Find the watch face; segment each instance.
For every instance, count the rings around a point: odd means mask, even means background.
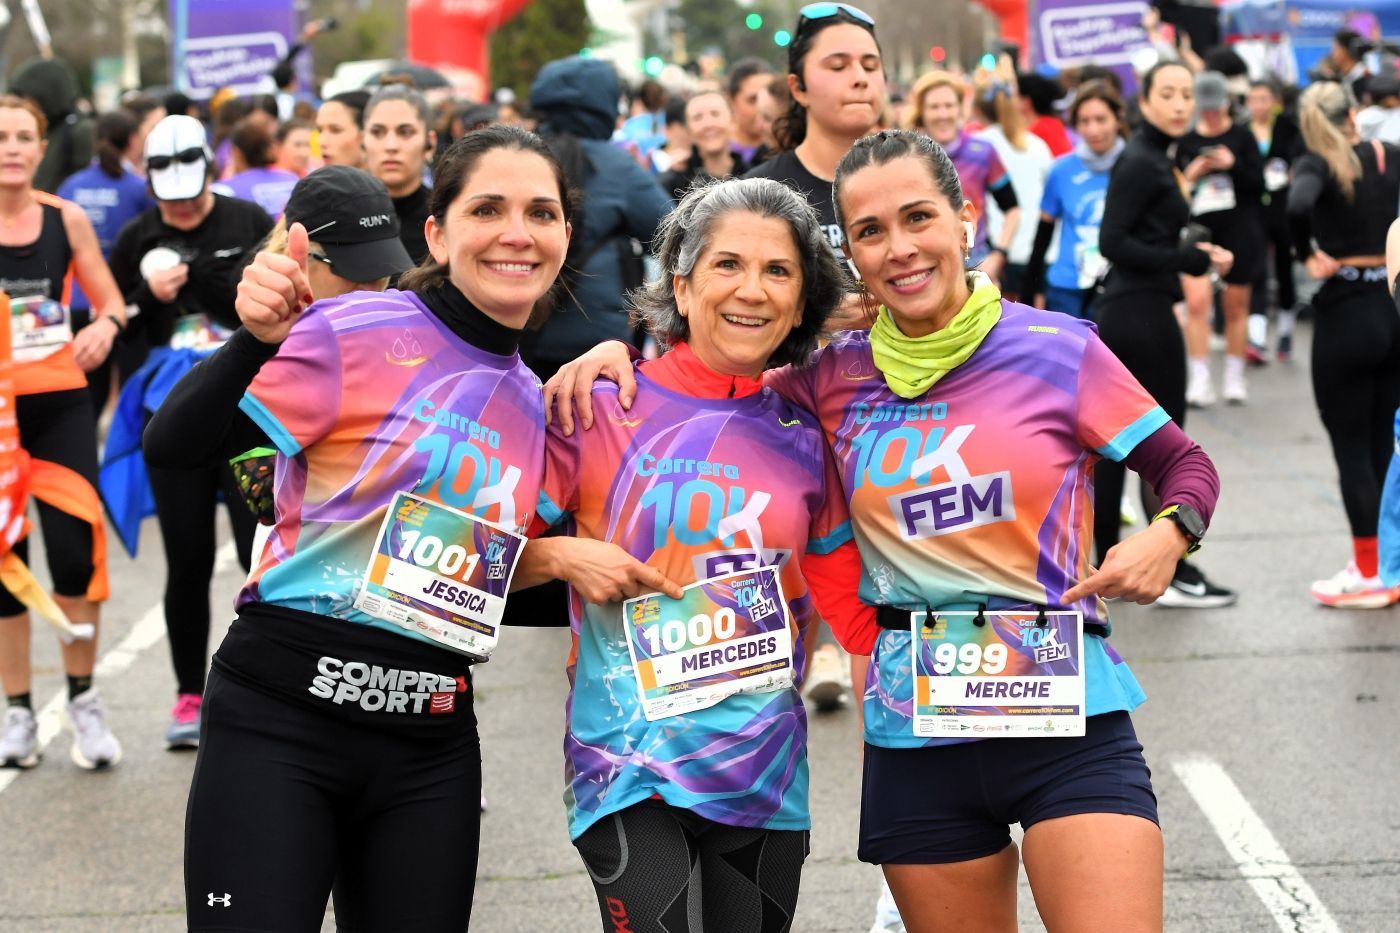
[[[1184,532],[1195,540],[1200,540],[1205,532],[1204,522],[1198,513],[1193,509],[1187,506],[1180,506],[1173,515]]]

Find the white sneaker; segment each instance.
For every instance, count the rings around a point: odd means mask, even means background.
[[[815,651],[803,687],[803,696],[822,712],[832,712],[845,706],[852,687],[849,655],[835,644],[819,646]]]
[[[67,703],[67,713],[74,732],[74,741],[70,752],[72,760],[80,767],[90,770],[108,767],[117,764],[122,756],[121,746],[106,724],[98,690],[91,688]]]
[[[1222,396],[1227,404],[1236,405],[1243,405],[1247,400],[1247,388],[1243,372],[1233,373],[1228,368],[1223,379]]]
[[[21,706],[8,706],[5,711],[3,723],[0,727],[0,766],[28,769],[34,767],[38,763],[39,757],[37,750],[37,724],[33,711]]]
[[[1383,608],[1394,604],[1400,596],[1400,588],[1386,586],[1379,576],[1363,577],[1354,561],[1332,577],[1314,582],[1311,588],[1311,595],[1322,604],[1338,608],[1361,609]]]
[[[869,933],[905,933],[906,929],[887,883],[882,878],[880,895],[876,907],[876,919]]]
[[[1217,397],[1208,370],[1202,371],[1193,367],[1191,373],[1186,394],[1186,400],[1189,406],[1197,408],[1208,408],[1216,402]]]

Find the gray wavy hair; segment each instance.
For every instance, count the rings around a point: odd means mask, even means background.
[[[662,345],[670,347],[689,338],[688,320],[678,311],[673,276],[690,277],[699,258],[709,246],[716,222],[732,213],[743,212],[784,221],[792,233],[801,263],[804,304],[802,321],[775,350],[767,363],[768,367],[805,364],[816,349],[827,321],[853,286],[845,265],[837,260],[815,211],[804,197],[781,182],[763,178],[717,180],[693,187],[660,225],[654,247],[664,273],[654,282],[631,293],[633,315]]]

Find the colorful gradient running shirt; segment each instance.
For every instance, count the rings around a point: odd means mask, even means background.
[[[239,605],[256,600],[372,626],[437,645],[425,637],[371,617],[353,608],[387,505],[397,491],[408,491],[523,533],[532,519],[544,465],[544,420],[539,380],[514,356],[494,355],[463,342],[410,292],[358,293],[317,303],[304,313],[274,358],[264,364],[239,406],[268,434],[278,449],[275,492],[276,525],[265,549],[238,598]]]
[[[986,201],[988,193],[1011,183],[1010,177],[994,146],[987,140],[973,137],[964,130],[945,150],[955,166],[962,186],[964,197],[974,205],[978,213],[974,240],[971,245],[969,265],[974,266],[986,257],[987,247]]]
[[[1087,622],[1107,623],[1106,607],[1097,597],[1063,607],[1060,596],[1089,573],[1092,539],[1092,467],[1101,457],[1119,461],[1169,418],[1084,321],[1003,301],[1003,315],[970,359],[937,382],[926,395],[908,401],[894,394],[874,366],[867,332],[845,334],[820,352],[813,367],[770,374],[767,383],[792,401],[818,414],[838,462],[863,566],[860,590],[863,601],[908,609],[975,610],[982,602],[992,609],[1038,606],[1079,609]],[[911,747],[960,741],[915,736],[911,721],[913,676],[909,633],[882,630],[874,648],[864,700],[866,741],[882,747]],[[1133,709],[1145,698],[1132,673],[1102,637],[1085,634],[1086,714]]]
[[[575,535],[617,543],[682,586],[729,572],[777,563],[788,608],[796,677],[801,680],[807,640],[818,616],[798,566],[804,551],[827,553],[851,538],[844,499],[817,422],[767,389],[740,399],[706,399],[678,395],[648,378],[643,367],[631,411],[619,408],[616,385],[599,381],[592,390],[597,418],[592,429],[564,437],[556,422],[550,429],[545,485],[538,512],[549,523],[571,515]],[[624,632],[621,604],[587,605],[572,591],[569,603],[574,647],[567,667],[571,686],[565,746],[569,832],[576,839],[600,818],[654,796],[723,824],[785,830],[809,829],[805,711],[797,689],[734,695],[708,708],[652,722],[645,718]]]

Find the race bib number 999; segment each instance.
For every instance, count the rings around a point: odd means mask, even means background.
[[[1083,736],[1085,730],[1082,614],[1068,611],[986,612],[979,616],[973,612],[911,613],[913,662],[915,678],[914,727],[915,735],[945,738]]]
[[[416,631],[449,648],[481,660],[487,659],[496,644],[506,597],[524,539],[517,534],[457,510],[400,491],[392,501],[381,528],[355,608],[410,631]]]
[[[718,576],[686,587],[681,600],[655,593],[624,602],[624,627],[647,721],[652,721],[713,706],[739,692],[768,692],[788,688],[793,684],[791,633],[777,569],[772,567]]]

